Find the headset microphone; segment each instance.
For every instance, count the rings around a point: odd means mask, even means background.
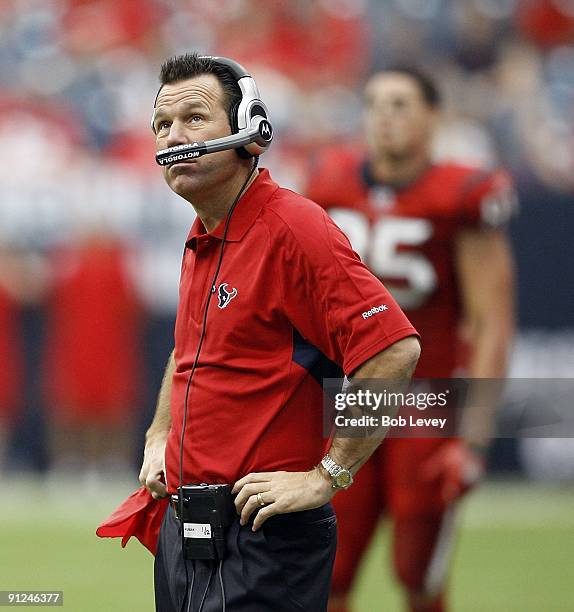
[[[241,130],[237,133],[221,138],[203,142],[196,142],[179,145],[158,151],[156,155],[156,162],[162,166],[197,158],[206,154],[243,147],[249,145],[249,152],[253,155],[258,155],[266,150],[273,138],[273,131],[270,122],[264,117],[257,115],[251,120],[252,127]]]

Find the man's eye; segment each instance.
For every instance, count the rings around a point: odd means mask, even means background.
[[[166,129],[170,129],[169,128],[171,124],[169,121],[165,120],[166,121],[162,121],[158,124],[157,129],[159,131]]]
[[[193,123],[197,123],[202,121],[203,120],[203,116],[201,115],[193,115],[190,117],[190,121]]]

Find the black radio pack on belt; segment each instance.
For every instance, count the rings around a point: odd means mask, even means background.
[[[178,494],[172,495],[171,499],[178,519],[183,530],[184,544],[184,558],[188,560],[201,559],[207,560],[212,559],[220,560],[224,558],[226,553],[225,538],[225,530],[232,522],[236,516],[234,503],[231,494],[231,488],[228,484],[200,485],[185,485],[178,488]]]

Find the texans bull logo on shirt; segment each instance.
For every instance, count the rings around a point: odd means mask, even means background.
[[[230,302],[238,293],[236,288],[234,288],[230,291],[227,289],[228,283],[220,283],[218,290],[218,307],[221,309],[225,308]]]

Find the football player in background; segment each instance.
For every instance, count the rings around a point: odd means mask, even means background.
[[[503,171],[487,171],[451,163],[433,163],[430,146],[439,116],[440,97],[432,80],[416,70],[397,68],[375,74],[366,85],[366,150],[326,151],[319,159],[309,185],[309,196],[327,209],[360,256],[391,291],[421,334],[424,348],[415,376],[419,378],[446,378],[463,375],[476,378],[504,378],[513,332],[513,261],[504,229],[515,203],[510,179]],[[357,476],[351,495],[342,492],[334,499],[339,527],[339,541],[330,602],[331,612],[349,611],[347,599],[360,561],[383,513],[390,517],[393,527],[393,564],[410,612],[442,612],[446,609],[445,584],[452,550],[456,501],[478,481],[484,470],[484,456],[490,439],[494,406],[465,410],[459,438],[387,439]]]
[[[141,392],[139,376],[141,369],[142,310],[134,283],[127,269],[128,249],[107,228],[85,225],[74,240],[53,250],[49,256],[50,281],[46,291],[46,347],[44,359],[44,387],[49,429],[51,472],[54,478],[67,478],[82,474],[90,487],[113,474],[116,478],[129,477],[131,472],[133,437],[130,432]]]
[[[27,270],[24,264],[24,258],[14,249],[0,242],[0,354],[1,358],[0,375],[0,477],[4,471],[10,435],[15,422],[22,414],[24,406],[24,377],[25,369],[23,345],[21,326],[21,311],[28,298]]]

